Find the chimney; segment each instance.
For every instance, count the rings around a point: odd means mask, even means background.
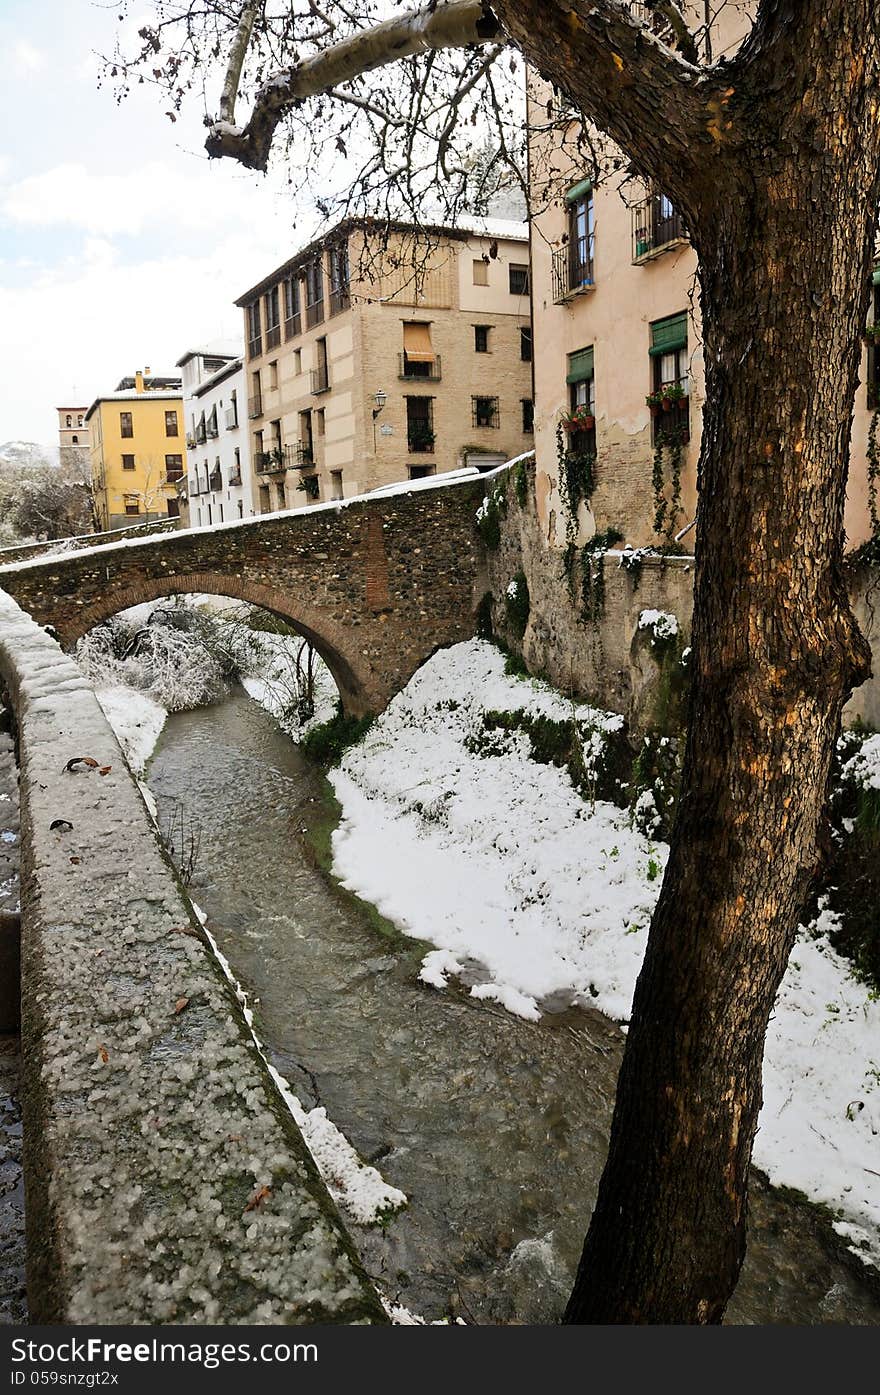
[[[137,370],[135,374],[135,391],[140,394],[144,392],[144,375],[142,370]]]

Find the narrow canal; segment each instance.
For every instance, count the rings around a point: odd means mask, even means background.
[[[375,1162],[387,1180],[407,1193],[411,1203],[384,1228],[351,1228],[370,1271],[386,1295],[431,1320],[452,1314],[477,1323],[557,1321],[571,1282],[603,1162],[621,1048],[620,1032],[596,1014],[568,1013],[532,1025],[454,991],[439,993],[416,984],[420,952],[412,943],[383,940],[359,906],[335,888],[304,852],[301,832],[325,800],[325,783],[263,710],[240,691],[223,704],[170,717],[147,773],[163,821],[198,835],[199,849],[191,889],[232,968],[257,1005],[257,1026],[272,1059],[307,1107],[320,1102],[364,1158]],[[880,1293],[845,1253],[814,1210],[770,1190],[755,1178],[748,1257],[727,1321],[743,1323],[880,1323]]]

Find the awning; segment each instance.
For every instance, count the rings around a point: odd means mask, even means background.
[[[592,191],[592,183],[591,179],[587,178],[582,180],[567,190],[565,194],[565,203],[570,204],[575,203],[584,198]]]
[[[657,356],[687,347],[687,313],[682,313],[651,324],[652,343],[648,353],[652,356]]]
[[[594,367],[594,349],[590,347],[569,355],[569,370],[566,380],[567,384],[571,385],[588,380],[593,377]]]
[[[404,351],[409,362],[433,364],[436,358],[431,342],[430,325],[426,323],[404,323],[403,327],[404,337]]]

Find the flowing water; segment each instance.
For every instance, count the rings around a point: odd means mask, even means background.
[[[302,833],[327,806],[323,780],[257,704],[238,692],[224,704],[170,717],[147,774],[164,822],[174,822],[186,848],[197,831],[199,848],[191,890],[238,978],[256,1001],[258,1030],[273,1061],[307,1107],[320,1102],[359,1152],[408,1195],[411,1204],[384,1228],[350,1227],[367,1267],[384,1293],[430,1320],[453,1314],[478,1323],[557,1321],[570,1287],[603,1162],[622,1044],[619,1031],[597,1014],[565,1012],[532,1025],[455,990],[439,993],[416,984],[420,952],[412,942],[383,939],[360,905],[333,885],[304,850]],[[774,1192],[755,1177],[748,1257],[727,1321],[743,1323],[880,1323],[880,1290],[844,1251],[816,1210]]]

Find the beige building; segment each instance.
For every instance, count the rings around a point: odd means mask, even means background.
[[[108,530],[160,519],[180,517],[176,482],[184,477],[186,466],[181,378],[152,376],[148,369],[121,380],[115,391],[98,397],[86,411],[95,508],[101,529]]]
[[[479,231],[379,226],[348,220],[271,273],[236,302],[244,311],[254,510],[260,513],[313,501],[345,498],[394,482],[450,471],[467,463],[488,467],[531,448],[533,442],[528,247],[524,225],[491,220]]]
[[[671,543],[693,519],[705,381],[696,280],[696,258],[682,220],[662,191],[631,177],[613,176],[595,187],[575,155],[577,127],[551,88],[535,77],[529,82],[532,187],[532,264],[535,349],[535,417],[538,501],[551,542],[566,543],[559,494],[560,450],[596,456],[595,485],[590,508],[580,507],[580,539],[613,527],[633,546]],[[846,522],[849,545],[856,546],[869,535],[866,452],[870,420],[880,397],[880,347],[865,348],[854,422]],[[738,7],[724,6],[710,28],[709,41],[714,58],[736,45],[751,21]],[[880,324],[880,266],[874,273],[873,322]],[[702,4],[685,6],[697,30],[706,20]]]
[[[89,434],[85,419],[87,410],[87,406],[63,407],[56,407],[58,416],[60,464],[68,477],[89,480]]]

